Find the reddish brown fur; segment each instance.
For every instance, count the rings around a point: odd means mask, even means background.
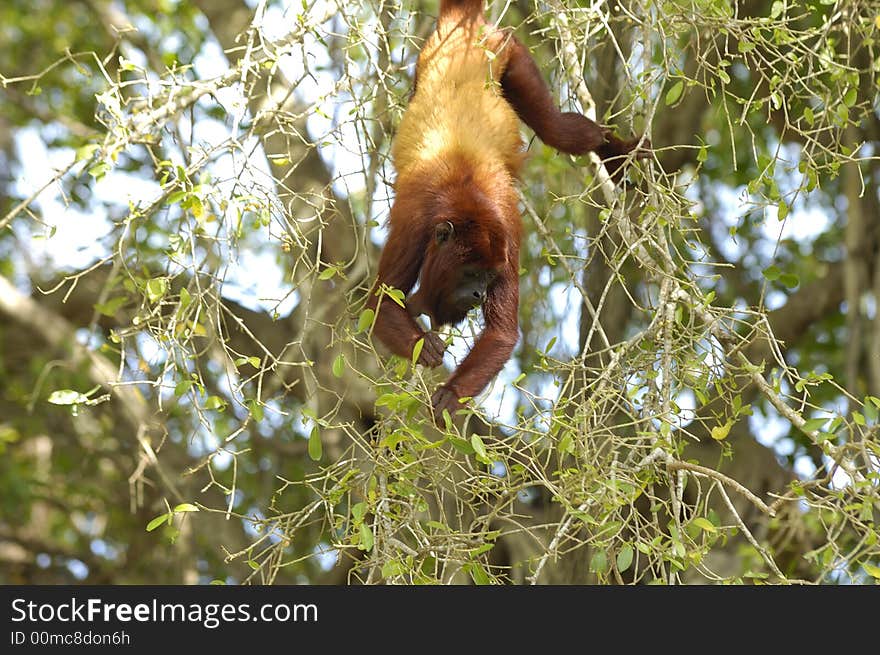
[[[419,362],[432,367],[441,365],[444,345],[434,332],[425,333],[406,310],[377,292],[382,284],[410,293],[418,280],[419,291],[407,299],[411,309],[431,316],[434,328],[462,320],[466,311],[459,306],[465,271],[487,271],[488,286],[482,307],[486,326],[468,355],[432,398],[435,416],[459,406],[459,398],[478,395],[509,359],[518,337],[518,275],[521,225],[514,182],[523,158],[518,119],[529,125],[544,142],[566,153],[579,154],[594,151],[607,160],[610,174],[619,179],[621,158],[632,150],[639,140],[623,141],[581,114],[560,112],[527,49],[507,32],[484,23],[481,0],[443,0],[437,29],[422,49],[417,68],[418,86],[396,136],[393,152],[397,168],[396,197],[390,213],[390,230],[368,306],[380,304],[374,332],[394,353],[409,358],[418,339],[426,339]]]

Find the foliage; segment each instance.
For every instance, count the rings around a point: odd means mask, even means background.
[[[437,2],[307,3],[150,0],[12,3],[0,7],[3,36],[18,46],[0,53],[0,152],[13,173],[0,186],[0,563],[1,581],[173,582],[610,583],[870,582],[880,576],[877,518],[880,507],[880,269],[878,101],[880,10],[868,0],[626,0],[603,2],[489,3],[489,14],[529,44],[565,107],[596,108],[603,123],[650,137],[657,156],[615,189],[592,157],[566,158],[532,139],[522,185],[521,339],[514,359],[472,410],[435,427],[426,408],[440,376],[373,348],[373,311],[365,309],[393,193],[390,143],[408,97],[413,58],[431,26]],[[445,332],[456,360],[472,342],[481,320]],[[382,302],[402,302],[399,292],[389,289]]]

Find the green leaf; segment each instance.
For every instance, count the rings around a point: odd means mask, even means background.
[[[604,550],[598,550],[592,556],[589,567],[592,572],[599,573],[605,573],[608,568],[607,556]]]
[[[709,519],[702,517],[697,517],[692,521],[693,525],[694,525],[707,532],[716,533],[718,529]]]
[[[854,87],[848,90],[844,97],[843,101],[846,106],[851,108],[856,104],[857,98],[857,89]]]
[[[810,127],[814,126],[815,120],[813,109],[807,106],[804,110],[803,115],[805,120]]]
[[[471,436],[470,443],[479,459],[483,460],[488,461],[488,455],[484,444],[480,436],[475,433]]]
[[[774,281],[778,279],[781,274],[781,270],[774,265],[772,265],[764,269],[762,273],[765,278],[770,281]]]
[[[417,407],[420,405],[420,400],[412,394],[407,392],[403,392],[398,394],[389,393],[381,395],[376,401],[376,406],[386,406],[390,410],[395,412],[400,411],[408,411]],[[409,366],[407,360],[401,360],[405,366]]]
[[[110,165],[104,162],[99,162],[88,169],[88,174],[92,176],[96,181],[101,179],[111,169]]]
[[[114,317],[122,306],[127,302],[127,298],[124,296],[120,296],[115,298],[107,300],[106,302],[95,305],[95,309],[104,316]]]
[[[632,563],[634,555],[634,551],[631,545],[627,544],[619,552],[616,559],[616,564],[618,571],[622,573],[629,569]]]
[[[683,91],[684,85],[684,80],[679,80],[670,88],[666,94],[665,99],[665,104],[668,106],[673,105],[681,96]]]
[[[475,454],[475,450],[466,440],[455,437],[450,436],[449,441],[456,450],[467,456]]]
[[[711,429],[711,436],[714,440],[718,441],[722,441],[728,436],[733,423],[732,421],[728,420],[724,425],[720,425],[716,426]]]
[[[880,567],[867,563],[862,563],[863,569],[872,577],[880,581]]]
[[[486,585],[490,584],[490,580],[488,574],[484,568],[480,563],[474,562],[469,565],[469,572],[476,585]]]
[[[197,196],[193,195],[190,199],[190,209],[197,222],[201,226],[204,224],[205,214],[204,206],[201,199]]]
[[[386,579],[396,576],[402,575],[406,572],[406,568],[402,563],[397,560],[389,560],[383,564],[381,571],[382,577]]]
[[[395,356],[393,370],[398,379],[403,379],[406,375],[410,365],[408,360],[398,356]]]
[[[797,287],[800,283],[799,278],[797,275],[789,273],[784,273],[779,276],[779,281],[786,287],[790,289]]]
[[[803,430],[807,432],[812,432],[817,431],[824,427],[828,420],[827,418],[814,418],[805,421],[803,426]]]
[[[374,542],[374,536],[371,529],[367,524],[363,523],[360,528],[360,536],[361,538],[359,548],[369,553],[373,548]]]
[[[174,507],[173,510],[176,513],[196,512],[200,511],[198,507],[192,504],[188,503],[182,503]]]
[[[417,340],[413,349],[411,360],[412,367],[414,367],[418,361],[419,357],[424,345],[424,337]]]
[[[453,426],[453,422],[452,417],[448,409],[444,407],[442,414],[442,419],[444,424],[444,428],[447,433],[452,431]]]
[[[784,201],[779,201],[777,209],[777,220],[782,221],[786,219],[790,212],[790,208],[788,204]]]
[[[260,422],[264,419],[264,413],[263,406],[256,399],[252,399],[247,401],[247,405],[250,412],[255,421]]]
[[[361,523],[366,513],[367,505],[363,502],[359,502],[351,507],[351,513],[353,518],[356,523]]]
[[[163,277],[153,278],[147,282],[146,289],[147,296],[151,303],[155,303],[163,297],[167,291],[168,287],[168,283],[167,279]]]
[[[334,265],[326,268],[319,274],[318,279],[323,281],[328,280],[336,275],[337,269]]]
[[[320,460],[322,456],[322,444],[320,436],[320,432],[318,426],[313,427],[308,440],[308,453],[310,458],[314,461]]]
[[[227,404],[225,400],[217,396],[213,395],[208,397],[205,403],[205,410],[221,410],[225,408]]]
[[[78,392],[68,389],[60,390],[51,393],[48,399],[48,403],[59,405],[73,405],[88,402],[88,397]]]
[[[494,548],[495,544],[490,542],[491,543],[485,543],[480,546],[469,551],[469,556],[473,559],[477,558],[480,555],[490,551]]]
[[[397,289],[389,288],[386,293],[393,301],[401,307],[405,309],[405,294],[401,291]]]
[[[856,424],[862,426],[866,425],[866,421],[864,416],[858,411],[853,411],[853,419]]]
[[[91,158],[101,147],[97,144],[88,144],[81,147],[76,150],[75,159],[76,162],[82,161]]]
[[[564,453],[574,453],[574,445],[573,438],[571,433],[566,433],[560,440],[558,446],[559,452]]]
[[[169,517],[169,513],[164,513],[152,519],[147,525],[146,528],[147,533],[153,531],[162,525],[167,521]]]
[[[175,396],[179,397],[185,394],[192,386],[194,382],[190,379],[182,379],[175,387],[174,392]]]
[[[818,432],[815,438],[817,443],[820,444],[824,443],[825,441],[829,441],[835,438],[834,434],[826,432]]]
[[[340,353],[334,360],[332,364],[332,371],[333,375],[337,378],[342,378],[345,368],[345,359],[344,354]]]
[[[372,326],[375,316],[374,310],[370,309],[366,309],[361,312],[358,320],[357,329],[358,333],[362,332],[366,330]]]
[[[681,541],[677,540],[673,540],[673,552],[680,558],[684,558],[686,555],[686,551],[684,545]]]

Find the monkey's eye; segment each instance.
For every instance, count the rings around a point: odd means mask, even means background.
[[[444,243],[451,237],[454,231],[454,227],[452,223],[446,220],[445,222],[439,223],[435,226],[435,239],[437,243]]]

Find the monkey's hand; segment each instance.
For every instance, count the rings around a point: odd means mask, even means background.
[[[438,425],[442,425],[444,409],[449,411],[452,416],[456,410],[460,409],[464,406],[460,401],[458,392],[452,387],[445,385],[440,385],[433,395],[431,400],[432,404],[434,419]]]
[[[651,157],[652,149],[650,141],[646,138],[638,137],[627,140],[620,139],[609,128],[604,128],[605,143],[596,150],[614,183],[619,183],[622,178],[624,170],[623,166],[630,156],[635,160],[645,159]]]
[[[434,332],[426,332],[423,337],[424,341],[422,349],[419,356],[418,363],[433,368],[442,365],[444,352],[446,347],[446,343],[439,335]]]

